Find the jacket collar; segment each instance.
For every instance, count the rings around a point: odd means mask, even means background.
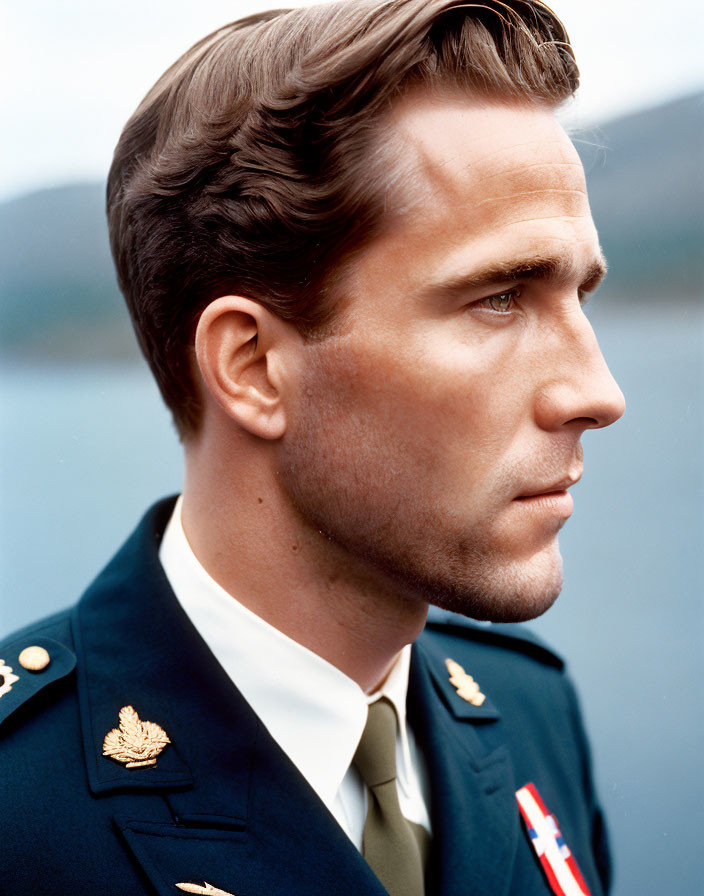
[[[147,514],[138,528],[83,596],[72,615],[72,629],[78,658],[77,675],[82,727],[90,788],[94,794],[121,789],[192,786],[193,779],[175,731],[183,724],[188,699],[202,683],[209,663],[208,652],[175,601],[169,599],[169,590],[155,548],[170,510],[170,503],[159,505]],[[155,722],[165,730],[172,741],[152,767],[129,769],[102,755],[104,736],[118,724],[119,710],[131,704],[142,719]]]
[[[431,814],[434,843],[430,892],[446,895],[461,893],[488,893],[499,896],[507,892],[518,842],[518,831],[513,772],[509,754],[493,725],[501,716],[488,697],[483,707],[475,707],[460,698],[448,679],[444,657],[428,638],[421,636],[414,649],[409,686],[409,720],[426,759],[431,783]]]

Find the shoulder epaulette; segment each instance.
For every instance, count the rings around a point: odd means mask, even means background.
[[[76,664],[76,655],[64,641],[68,638],[57,639],[66,629],[65,614],[60,614],[50,619],[24,629],[0,643],[0,726],[15,711],[48,686],[71,673]]]
[[[531,655],[542,661],[561,669],[565,665],[564,661],[557,653],[529,628],[523,625],[510,623],[484,623],[471,620],[464,616],[431,606],[428,614],[427,627],[430,631],[447,631],[473,640],[491,644]]]

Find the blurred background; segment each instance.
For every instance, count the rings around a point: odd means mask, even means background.
[[[698,861],[704,827],[703,574],[704,289],[701,260],[704,238],[704,59],[701,49],[704,15],[700,1],[555,0],[554,7],[568,25],[582,73],[584,87],[563,115],[585,162],[594,214],[611,271],[588,311],[608,360],[627,397],[628,411],[620,423],[604,432],[585,434],[586,476],[575,489],[576,512],[561,536],[567,579],[561,599],[534,627],[566,657],[579,689],[593,744],[598,784],[610,823],[616,862],[615,896],[699,896],[703,892]],[[182,462],[177,438],[135,344],[114,279],[103,212],[104,180],[121,126],[157,77],[190,43],[226,22],[270,5],[256,1],[102,0],[35,1],[0,5],[0,358],[0,638],[32,619],[73,603],[154,499],[180,489]]]

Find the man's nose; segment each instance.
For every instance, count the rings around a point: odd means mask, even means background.
[[[606,363],[590,323],[583,313],[579,312],[551,341],[550,350],[543,360],[545,376],[536,398],[536,414],[538,425],[550,432],[568,425],[582,430],[602,428],[610,425],[619,419],[625,411],[625,399]]]

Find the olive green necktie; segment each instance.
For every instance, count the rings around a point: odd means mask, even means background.
[[[383,698],[368,706],[368,719],[353,761],[369,789],[368,809],[363,834],[363,856],[391,896],[424,896],[424,868],[430,837],[423,827],[407,820],[401,813],[396,782],[396,736],[397,726],[395,709],[387,700]]]

